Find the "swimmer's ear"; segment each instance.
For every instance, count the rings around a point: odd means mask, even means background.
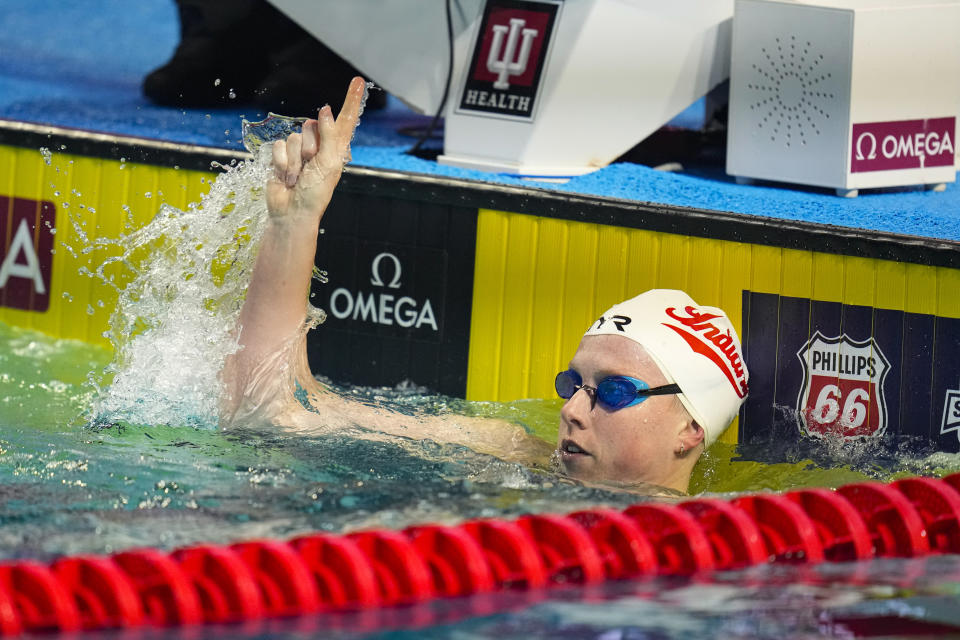
[[[679,433],[679,441],[677,453],[681,457],[695,450],[705,439],[705,431],[696,421],[691,418],[684,426]]]

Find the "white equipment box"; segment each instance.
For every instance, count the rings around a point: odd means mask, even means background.
[[[707,93],[729,76],[730,23],[733,9],[732,0],[488,0],[474,26],[470,56],[458,62],[445,119],[444,151],[440,163],[475,169],[541,177],[562,177],[587,173],[607,165]]]
[[[955,0],[830,0],[817,2],[778,0],[736,0],[733,30],[727,154],[727,172],[742,182],[758,179],[827,187],[844,196],[856,196],[859,189],[911,185],[940,189],[956,179],[957,117],[960,110],[960,3]]]
[[[586,173],[604,166],[637,144],[729,77],[730,37],[734,0],[380,0],[271,0],[277,7],[391,93],[419,111],[435,114],[442,97],[449,63],[445,9],[451,8],[455,60],[445,118],[444,154],[439,162],[470,168],[527,175],[562,177]]]

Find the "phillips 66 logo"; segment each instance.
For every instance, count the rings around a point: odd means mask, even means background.
[[[804,369],[804,381],[798,397],[798,411],[804,430],[811,436],[837,436],[846,438],[876,437],[883,434],[887,426],[887,414],[883,391],[884,380],[890,368],[888,361],[873,338],[863,341],[855,341],[844,334],[838,337],[826,338],[817,331],[797,353]]]

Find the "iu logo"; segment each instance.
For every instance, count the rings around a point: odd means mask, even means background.
[[[845,335],[829,338],[822,336],[818,330],[797,353],[804,369],[804,381],[798,397],[798,413],[807,435],[850,438],[879,437],[887,428],[887,412],[882,385],[891,366],[874,339],[856,341]]]
[[[511,18],[509,27],[500,24],[492,26],[493,38],[487,61],[487,70],[498,75],[497,79],[493,84],[494,89],[509,89],[510,85],[508,78],[512,76],[524,74],[527,68],[532,44],[534,39],[538,34],[536,29],[524,28],[525,20],[518,18]],[[522,42],[519,54],[516,53],[517,45],[522,32]],[[504,48],[504,37],[506,33],[506,45]]]
[[[488,0],[484,11],[459,105],[459,110],[528,119],[532,118],[540,81],[544,70],[553,29],[557,19],[560,3],[555,0]]]

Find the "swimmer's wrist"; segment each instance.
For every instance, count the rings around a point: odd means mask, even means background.
[[[278,211],[268,210],[269,215],[268,220],[271,223],[300,227],[307,224],[318,224],[325,212],[326,207],[319,208],[313,207],[299,207],[293,206],[284,211]]]

